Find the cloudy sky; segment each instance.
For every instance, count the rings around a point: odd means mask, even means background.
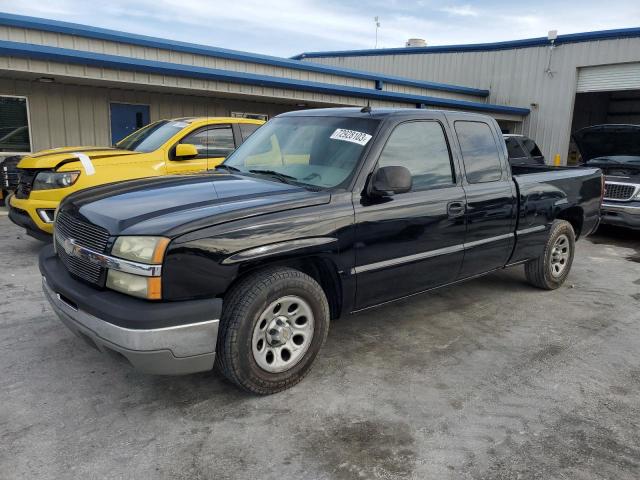
[[[112,0],[105,2],[66,0],[0,0],[0,11],[42,17],[228,48],[281,56],[290,56],[305,51],[373,48],[375,43],[374,16],[379,16],[381,25],[378,40],[378,47],[401,47],[409,37],[425,38],[430,45],[486,42],[543,36],[551,29],[557,29],[560,34],[606,29],[640,26],[640,0],[601,1],[583,0],[541,0],[524,2],[500,0],[477,2],[438,0],[358,0],[238,0],[234,1],[200,0]]]

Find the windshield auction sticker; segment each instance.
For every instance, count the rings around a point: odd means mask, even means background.
[[[341,129],[339,128],[334,131],[330,138],[336,140],[340,140],[355,143],[363,146],[367,144],[372,137],[372,136],[366,133],[345,129]]]

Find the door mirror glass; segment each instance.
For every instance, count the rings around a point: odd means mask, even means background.
[[[199,154],[198,150],[195,145],[191,144],[184,144],[182,143],[177,145],[175,155],[176,159],[183,159],[194,158]]]
[[[374,172],[371,185],[371,193],[375,196],[384,197],[396,194],[405,193],[410,191],[412,187],[412,176],[410,172],[406,167],[400,166],[384,166]]]

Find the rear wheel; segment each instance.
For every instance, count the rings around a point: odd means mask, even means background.
[[[308,372],[327,335],[329,324],[329,306],[323,290],[313,278],[297,270],[278,267],[257,272],[240,281],[225,297],[216,350],[216,362],[219,369],[227,378],[245,390],[259,394],[271,394],[288,388],[301,381]]]
[[[563,220],[557,220],[552,224],[550,232],[543,254],[539,257],[526,263],[525,266],[525,274],[529,283],[539,288],[550,290],[559,288],[564,282],[569,274],[573,261],[575,246],[575,233],[570,223]]]

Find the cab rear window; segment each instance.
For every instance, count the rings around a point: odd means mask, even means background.
[[[501,180],[502,175],[502,168],[500,158],[500,154],[492,130],[488,124],[482,122],[468,121],[456,121],[455,128],[460,144],[467,181],[472,184],[475,183],[482,183]]]

